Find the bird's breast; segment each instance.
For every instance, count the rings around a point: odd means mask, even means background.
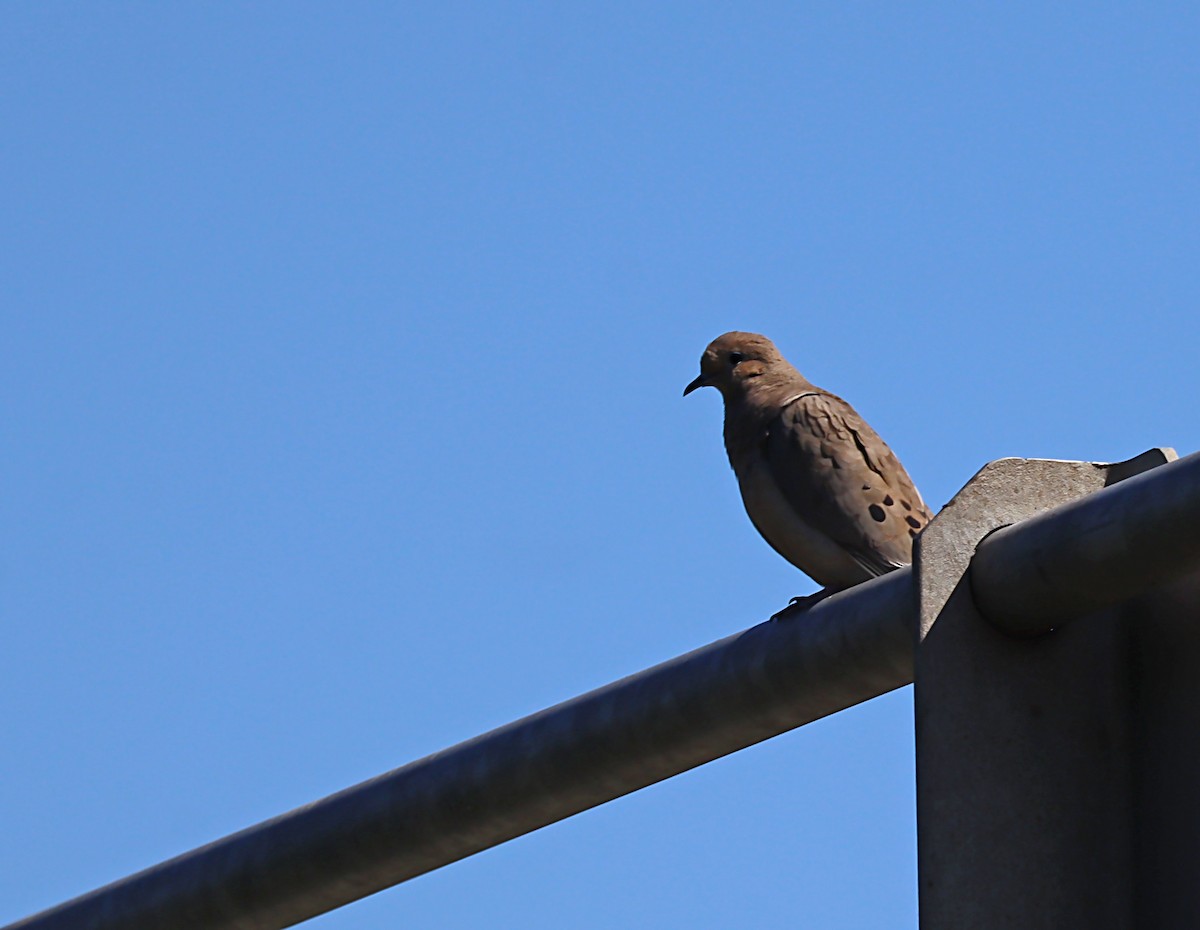
[[[736,471],[745,508],[752,522],[766,541],[785,558],[824,587],[842,588],[865,580],[871,576],[838,543],[806,521],[791,505],[783,495],[762,457],[755,456]]]

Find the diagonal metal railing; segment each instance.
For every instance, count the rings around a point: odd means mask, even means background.
[[[296,923],[912,682],[916,597],[912,568],[906,568],[826,599],[795,618],[762,624],[209,844],[4,928],[10,930],[276,930]],[[1030,635],[1118,601],[1200,566],[1200,454],[1193,454],[996,532],[982,541],[972,560],[971,586],[982,613],[1001,627]]]

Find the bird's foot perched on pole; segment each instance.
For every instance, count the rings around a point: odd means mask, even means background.
[[[828,587],[809,595],[793,597],[785,608],[771,616],[770,621],[775,622],[793,618],[806,611],[822,600],[836,592],[836,590]]]

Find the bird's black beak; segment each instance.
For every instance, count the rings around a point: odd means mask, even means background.
[[[701,374],[686,386],[683,392],[683,396],[686,396],[698,388],[709,385],[703,374]]]

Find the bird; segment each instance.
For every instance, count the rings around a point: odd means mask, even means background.
[[[759,334],[733,331],[710,342],[700,359],[700,375],[684,388],[684,397],[701,387],[715,387],[722,395],[724,406],[724,443],[748,516],[758,532],[775,551],[823,587],[816,594],[796,599],[771,619],[810,607],[824,597],[912,563],[913,540],[932,517],[910,476],[888,446],[847,401],[811,383],[783,357],[771,340]]]

